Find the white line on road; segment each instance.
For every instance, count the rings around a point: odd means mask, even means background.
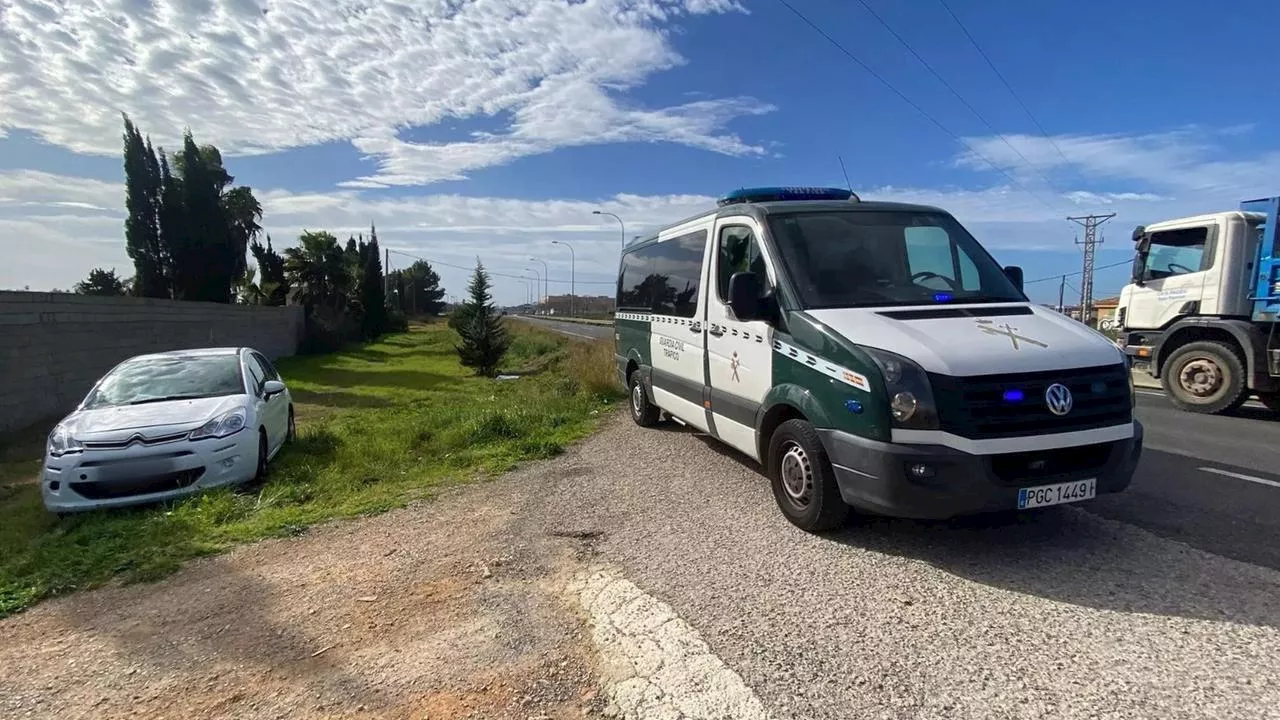
[[[576,337],[593,340],[602,339],[602,337],[583,334],[555,328],[549,327],[546,329],[550,329],[556,332]]]
[[[1163,392],[1152,390],[1147,390],[1139,388],[1135,390],[1139,394],[1156,397],[1167,398],[1167,394]],[[1266,406],[1259,401],[1253,400],[1249,400],[1244,403],[1245,408],[1246,407],[1257,409],[1266,409]]]
[[[1280,488],[1280,482],[1261,478],[1211,467],[1201,467],[1197,469],[1202,471],[1225,476],[1269,486]]]

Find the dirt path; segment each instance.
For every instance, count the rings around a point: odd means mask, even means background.
[[[160,583],[94,591],[47,603],[0,624],[0,717],[112,718],[117,717],[193,718],[358,717],[453,718],[577,718],[597,715],[604,703],[595,697],[591,646],[584,621],[562,590],[582,564],[581,540],[525,530],[516,509],[529,504],[532,487],[503,481],[483,488],[462,489],[434,502],[358,522],[331,525],[299,538],[265,542],[198,563]]]

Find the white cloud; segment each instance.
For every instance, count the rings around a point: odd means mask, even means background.
[[[1280,172],[1280,152],[1260,152],[1242,159],[1220,160],[1224,153],[1213,137],[1224,133],[1190,128],[1176,131],[1135,135],[1061,135],[1050,140],[1042,136],[1006,135],[1008,145],[999,137],[968,138],[967,142],[979,153],[998,165],[1014,172],[1029,174],[1026,166],[1009,146],[1013,146],[1033,166],[1043,172],[1066,171],[1058,173],[1061,183],[1081,177],[1093,182],[1139,185],[1138,196],[1155,193],[1197,202],[1208,201],[1218,203],[1267,194],[1274,189],[1274,179]],[[990,166],[973,152],[963,152],[955,159],[958,165],[981,170],[988,170]],[[1112,200],[1134,199],[1149,200],[1153,198],[1112,198]],[[1235,128],[1229,128],[1227,134],[1241,132]]]
[[[521,274],[526,267],[542,267],[526,259],[533,253],[550,264],[553,291],[567,291],[569,253],[551,240],[570,241],[576,253],[579,292],[609,292],[616,267],[621,230],[612,218],[592,215],[592,210],[612,211],[625,219],[627,238],[714,206],[714,197],[698,195],[644,196],[622,194],[594,199],[530,200],[443,194],[390,195],[357,187],[303,194],[286,190],[258,190],[265,212],[264,224],[280,246],[291,244],[302,229],[326,229],[344,238],[376,223],[383,247],[469,268],[477,255],[495,272]],[[1103,230],[1127,240],[1129,227],[1158,220],[1233,208],[1242,199],[1263,195],[1271,187],[1256,180],[1275,159],[1265,153],[1241,160],[1222,160],[1208,154],[1213,132],[1184,132],[1161,135],[1054,138],[1090,187],[1061,193],[1062,204],[1082,214],[1095,208],[1118,214]],[[123,185],[29,171],[0,172],[0,237],[11,261],[0,267],[0,286],[65,287],[83,277],[94,264],[113,264],[126,274],[131,267],[123,251]],[[883,199],[934,205],[950,211],[998,256],[1003,249],[1073,251],[1078,228],[1019,187],[1000,185],[979,189],[880,186],[860,193],[867,200]],[[467,270],[440,267],[447,288],[460,293],[466,284]],[[1022,148],[1049,166],[1057,152],[1042,138]],[[499,300],[518,301],[524,292],[516,282],[499,278]],[[1128,169],[1118,178],[1119,167],[1146,163],[1147,170]],[[412,259],[393,254],[393,264],[404,266]],[[1104,250],[1123,248],[1124,241],[1107,243]],[[1059,157],[1057,170],[1067,169]]]
[[[183,126],[193,126],[200,141],[215,143],[228,154],[261,153],[346,139],[377,160],[378,173],[352,182],[355,187],[420,184],[463,177],[470,171],[565,146],[627,141],[672,142],[732,155],[758,154],[762,150],[724,129],[733,118],[770,111],[770,106],[750,98],[707,99],[674,107],[640,108],[626,102],[626,91],[683,62],[666,37],[670,25],[691,14],[746,12],[734,0],[592,0],[583,3],[540,0],[433,0],[422,3],[284,0],[151,0],[88,0],[57,6],[42,0],[11,0],[0,22],[0,128],[27,128],[45,140],[80,153],[118,154],[121,111],[125,111],[160,143],[173,147]],[[511,119],[510,128],[457,143],[414,143],[399,137],[401,129],[500,114]]]

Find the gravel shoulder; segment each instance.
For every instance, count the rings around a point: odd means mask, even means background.
[[[50,602],[0,624],[0,716],[7,717],[342,717],[597,717],[607,710],[630,717],[710,717],[705,695],[717,688],[752,715],[803,718],[1280,718],[1280,573],[1211,554],[1072,507],[1001,521],[978,519],[940,523],[864,519],[827,538],[800,533],[780,518],[761,474],[728,450],[678,427],[641,431],[621,415],[565,456],[395,513],[319,529],[299,538],[266,542],[196,564],[162,583],[101,590]],[[683,654],[632,677],[653,659],[644,640],[622,624],[628,614],[639,628],[651,625]],[[713,680],[657,690],[624,703],[626,688],[661,684],[663,669],[684,665]],[[633,598],[601,610],[599,597]]]

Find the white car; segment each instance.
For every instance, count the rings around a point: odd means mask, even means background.
[[[48,439],[42,477],[43,502],[48,511],[64,513],[175,499],[211,488],[241,483],[260,477],[281,447],[295,436],[294,410],[290,393],[272,364],[260,353],[247,347],[185,350],[138,356],[120,363],[99,380],[74,412],[57,424]]]

